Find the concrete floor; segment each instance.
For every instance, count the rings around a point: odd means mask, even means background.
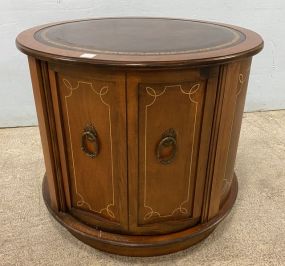
[[[39,135],[37,127],[9,129],[0,129],[0,265],[118,265],[253,265],[285,265],[285,111],[253,113],[245,114],[242,129],[236,165],[236,171],[239,181],[239,194],[235,205],[231,213],[220,225],[209,238],[190,249],[166,256],[147,258],[141,258],[123,257],[104,253],[96,250],[80,242],[71,235],[51,217],[44,205],[41,194],[41,180],[45,171],[44,166]]]

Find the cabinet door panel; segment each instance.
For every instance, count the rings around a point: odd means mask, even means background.
[[[68,188],[70,192],[70,211],[81,219],[90,224],[94,224],[103,227],[109,223],[113,224],[115,230],[119,228],[127,229],[127,205],[126,188],[127,184],[126,157],[125,83],[123,74],[116,74],[112,75],[94,71],[94,69],[89,75],[87,71],[75,71],[63,69],[56,74],[57,86],[57,97],[55,96],[62,111],[61,125],[65,145],[64,150],[67,162],[68,182]]]
[[[190,70],[172,73],[156,73],[128,76],[128,101],[133,101],[129,97],[137,97],[137,123],[138,137],[136,144],[138,163],[137,177],[129,174],[130,185],[137,186],[137,201],[136,206],[132,205],[130,211],[138,220],[131,222],[131,228],[142,233],[151,233],[158,230],[162,232],[173,231],[195,224],[199,221],[201,213],[203,186],[205,175],[197,168],[206,166],[207,159],[199,157],[200,151],[204,149],[203,145],[208,146],[207,141],[202,141],[201,136],[208,138],[210,131],[211,121],[203,119],[205,110],[210,113],[214,105],[213,97],[215,96],[216,82],[207,82],[210,80],[216,80],[215,70],[205,76],[198,71]],[[132,124],[135,117],[129,117],[128,123]],[[131,159],[128,167],[136,167]],[[212,99],[207,99],[207,93],[212,95]],[[131,196],[133,187],[129,187]],[[136,95],[131,90],[136,90]],[[131,180],[137,178],[136,182]],[[206,132],[202,135],[202,130]]]
[[[205,81],[191,82],[177,84],[160,85],[152,84],[140,84],[139,89],[139,158],[139,172],[140,202],[144,202],[139,211],[139,224],[145,224],[155,221],[153,220],[177,219],[191,216],[192,212],[193,191],[196,172],[195,165],[197,165],[199,135],[200,133],[203,102],[205,90]],[[163,144],[164,135],[168,136],[168,131],[172,131],[176,140],[176,144]],[[163,150],[167,153],[167,149],[170,149],[169,154],[160,163],[159,158],[163,156]],[[166,161],[173,156],[172,162]],[[158,146],[162,140],[160,151]]]

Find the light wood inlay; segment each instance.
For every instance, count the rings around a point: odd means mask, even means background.
[[[97,91],[93,88],[93,84],[90,82],[81,81],[77,81],[77,86],[73,88],[71,84],[67,79],[63,79],[63,82],[68,89],[70,90],[70,94],[66,96],[65,97],[65,101],[67,113],[68,123],[69,134],[71,146],[72,160],[74,174],[74,178],[76,193],[80,198],[81,199],[77,201],[77,206],[81,207],[82,206],[86,205],[89,209],[90,210],[99,213],[106,211],[109,216],[113,218],[115,218],[115,214],[114,213],[110,208],[115,205],[114,190],[114,180],[113,159],[112,136],[111,113],[110,109],[110,105],[104,101],[103,96],[104,96],[108,93],[109,89],[107,86],[102,86],[99,92]],[[96,210],[92,207],[92,203],[85,201],[84,197],[79,191],[77,185],[76,170],[76,166],[74,158],[74,152],[72,146],[72,136],[70,128],[70,124],[68,102],[68,98],[72,97],[74,91],[80,88],[80,84],[87,84],[94,93],[100,97],[100,101],[108,108],[109,126],[110,142],[110,149],[112,180],[111,186],[112,192],[112,202],[107,204],[107,206],[103,208]]]
[[[145,106],[145,164],[145,168],[144,173],[145,171],[144,192],[144,207],[149,210],[144,216],[144,220],[149,220],[152,216],[167,217],[173,216],[178,210],[182,214],[187,214],[189,211],[188,207],[183,205],[189,202],[190,192],[190,181],[192,170],[193,154],[194,150],[195,140],[196,125],[198,101],[195,101],[191,96],[195,94],[200,88],[200,84],[198,83],[193,85],[188,91],[184,90],[181,85],[173,85],[165,86],[162,92],[158,93],[151,87],[147,87],[145,88],[148,95],[154,98],[150,103]],[[193,137],[191,146],[190,150],[191,152],[189,168],[189,176],[187,184],[188,189],[187,190],[187,198],[179,204],[179,206],[172,210],[171,210],[169,214],[165,214],[163,215],[157,211],[154,210],[151,206],[147,205],[147,147],[147,135],[148,131],[147,127],[148,121],[148,111],[150,107],[154,104],[157,98],[162,96],[166,91],[168,89],[175,88],[177,87],[180,89],[181,93],[188,96],[191,103],[195,104],[195,116],[193,126]]]
[[[252,56],[263,49],[263,40],[256,32],[239,27],[220,23],[194,20],[167,18],[130,18],[97,18],[53,23],[28,29],[17,36],[17,48],[29,56],[29,62],[47,173],[43,182],[43,194],[46,205],[57,220],[82,241],[101,250],[122,255],[141,256],[161,255],[184,249],[206,238],[227,215],[235,202],[238,188],[234,167]]]

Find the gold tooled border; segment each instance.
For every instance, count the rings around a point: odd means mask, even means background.
[[[242,40],[241,36],[245,36],[241,32],[224,26],[208,23],[206,24],[210,27],[217,28],[221,28],[221,27],[230,32],[234,35],[233,39],[231,41],[218,45],[211,47],[199,49],[186,50],[180,51],[157,52],[124,52],[104,50],[101,50],[89,48],[83,48],[79,46],[63,44],[49,39],[47,35],[49,30],[53,27],[59,26],[58,25],[54,25],[41,29],[35,33],[35,37],[39,42],[44,41],[44,43],[50,44],[56,47],[61,48],[66,48],[70,50],[103,54],[127,55],[161,55],[180,54],[191,53],[204,52],[211,51],[228,47]],[[194,23],[204,23],[206,22],[191,21]],[[67,23],[72,23],[71,21]]]

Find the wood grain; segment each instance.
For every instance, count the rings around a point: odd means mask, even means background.
[[[58,188],[59,185],[57,181],[55,159],[55,152],[53,148],[52,137],[52,130],[48,113],[47,97],[45,87],[48,81],[46,80],[44,85],[44,77],[42,73],[45,69],[41,67],[41,62],[35,59],[36,58],[28,57],[33,88],[34,98],[35,100],[40,132],[43,149],[44,158],[45,162],[46,170],[49,177],[47,181],[49,187],[51,202],[50,200],[51,208],[56,210],[60,210],[62,206],[61,207]]]
[[[159,255],[177,251],[193,245],[208,236],[232,208],[237,194],[237,181],[234,171],[235,160],[252,56],[262,49],[263,41],[258,35],[248,30],[218,23],[237,31],[247,37],[229,47],[213,50],[201,49],[197,53],[149,54],[144,55],[128,54],[98,54],[95,59],[82,58],[76,49],[63,49],[38,42],[33,35],[41,26],[20,34],[17,39],[18,48],[29,55],[29,63],[46,168],[46,176],[43,182],[43,192],[46,205],[56,219],[80,240],[101,250],[122,255],[143,256]],[[86,43],[90,42],[91,36],[87,36]],[[202,30],[194,34],[204,34]]]
[[[205,173],[202,169],[206,169],[207,155],[204,151],[209,149],[204,144],[210,135],[210,129],[212,124],[211,115],[214,104],[213,100],[216,92],[217,68],[209,70],[204,69],[175,72],[160,72],[128,73],[128,99],[133,109],[128,113],[131,120],[128,121],[129,131],[129,153],[138,155],[129,157],[129,171],[136,174],[129,177],[129,188],[130,198],[138,200],[130,205],[130,217],[135,217],[133,224],[130,219],[130,230],[135,233],[146,234],[158,234],[175,231],[197,223],[200,219],[205,177]],[[167,165],[160,164],[156,157],[156,148],[163,132],[171,127],[177,132],[177,154],[173,162]],[[206,121],[202,120],[204,113]],[[199,173],[196,172],[199,164]],[[199,156],[200,150],[203,157]],[[202,122],[204,131],[202,132]]]

